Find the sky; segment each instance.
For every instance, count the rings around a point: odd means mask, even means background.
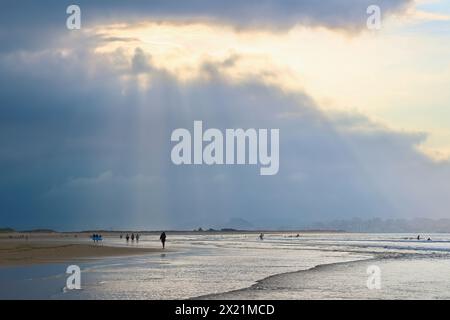
[[[450,218],[450,0],[316,0],[212,1],[201,0],[129,1],[16,1],[4,0],[0,12],[0,226],[20,229],[49,228],[58,230],[111,229],[159,230],[222,227],[232,218],[245,219],[258,228],[302,227],[314,222],[354,218]],[[280,167],[277,175],[261,176],[256,165],[232,166],[175,166],[170,159],[172,131],[178,128],[192,129],[194,120],[202,120],[206,128],[276,128],[280,130]],[[81,30],[66,29],[66,7],[75,3],[81,8]],[[370,30],[367,26],[367,6],[377,4],[381,10],[381,30]]]

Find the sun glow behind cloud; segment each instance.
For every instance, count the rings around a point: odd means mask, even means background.
[[[445,154],[450,144],[450,120],[442,122],[441,113],[450,103],[450,94],[447,89],[450,82],[450,41],[445,41],[440,37],[430,37],[425,33],[416,32],[412,33],[404,32],[408,25],[417,24],[417,13],[384,21],[383,30],[376,32],[363,31],[358,33],[345,32],[319,27],[297,26],[285,32],[271,32],[267,30],[240,30],[220,24],[192,23],[162,23],[149,21],[136,24],[121,24],[100,26],[94,29],[94,34],[103,39],[96,48],[96,53],[105,54],[120,52],[130,59],[136,48],[141,48],[148,56],[154,66],[166,70],[181,80],[188,81],[195,78],[205,76],[213,70],[208,69],[208,63],[212,62],[217,70],[235,81],[243,81],[253,77],[288,91],[304,91],[311,95],[324,110],[331,109],[355,110],[399,129],[427,131],[430,135],[427,144],[428,148],[441,149],[441,154]],[[141,75],[143,88],[150,83],[148,77]],[[421,19],[432,19],[437,17],[420,13]]]

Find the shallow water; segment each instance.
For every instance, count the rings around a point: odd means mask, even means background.
[[[289,233],[279,234],[266,234],[264,241],[260,241],[255,234],[218,234],[184,235],[168,234],[168,251],[163,254],[152,254],[135,257],[112,258],[80,264],[82,272],[82,290],[64,290],[67,264],[40,265],[10,268],[0,268],[0,298],[77,299],[181,299],[202,296],[208,297],[286,299],[309,298],[447,298],[450,286],[450,244],[450,234],[429,234],[433,241],[417,241],[412,234],[305,234],[298,238]],[[367,265],[376,263],[382,269],[382,290],[368,290],[366,284],[367,276],[366,271]],[[127,245],[148,247],[159,247],[158,235],[142,236],[140,242]],[[110,245],[126,245],[124,240],[106,238],[104,242]],[[374,259],[366,262],[349,263],[347,262]],[[325,267],[313,268],[320,265],[328,265]],[[300,270],[310,270],[305,272],[294,272]],[[226,295],[211,296],[221,293]]]
[[[429,258],[423,257],[392,259],[379,259],[327,265],[309,270],[291,273],[287,273],[269,277],[246,289],[203,297],[209,299],[450,299],[450,259],[436,258]],[[381,269],[380,289],[368,289],[367,284],[368,276],[366,271],[368,267],[375,265]]]

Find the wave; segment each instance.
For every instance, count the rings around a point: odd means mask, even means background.
[[[256,281],[251,286],[219,293],[204,295],[191,298],[195,300],[198,299],[202,300],[215,299],[239,300],[239,295],[269,289],[274,290],[280,289],[273,285],[276,279],[288,278],[295,276],[306,275],[313,272],[325,272],[331,269],[342,266],[354,266],[371,263],[376,264],[385,261],[389,261],[415,259],[448,259],[450,256],[449,254],[434,253],[426,254],[426,255],[418,253],[385,253],[373,252],[373,256],[365,259],[359,259],[348,261],[319,264],[310,268],[294,271],[280,273],[271,275]],[[249,299],[247,294],[243,299]]]

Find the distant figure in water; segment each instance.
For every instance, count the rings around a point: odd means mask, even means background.
[[[420,240],[420,235],[418,235],[417,238],[417,240]]]
[[[132,233],[131,238],[132,241],[134,241],[135,235],[134,237],[134,233]]]
[[[297,234],[296,236],[297,238],[300,237],[300,234]]]
[[[162,244],[163,248],[164,250],[165,248],[166,235],[165,232],[162,232],[160,236],[160,240]]]
[[[431,238],[428,238],[427,241],[431,241]]]
[[[128,242],[130,237],[129,236],[127,233],[126,238],[127,243]]]
[[[136,234],[136,240],[138,243],[139,239],[139,234]]]
[[[123,237],[122,233],[121,235],[120,233],[120,239],[124,238]]]
[[[264,235],[262,232],[259,236],[260,240],[263,240],[264,239]]]

